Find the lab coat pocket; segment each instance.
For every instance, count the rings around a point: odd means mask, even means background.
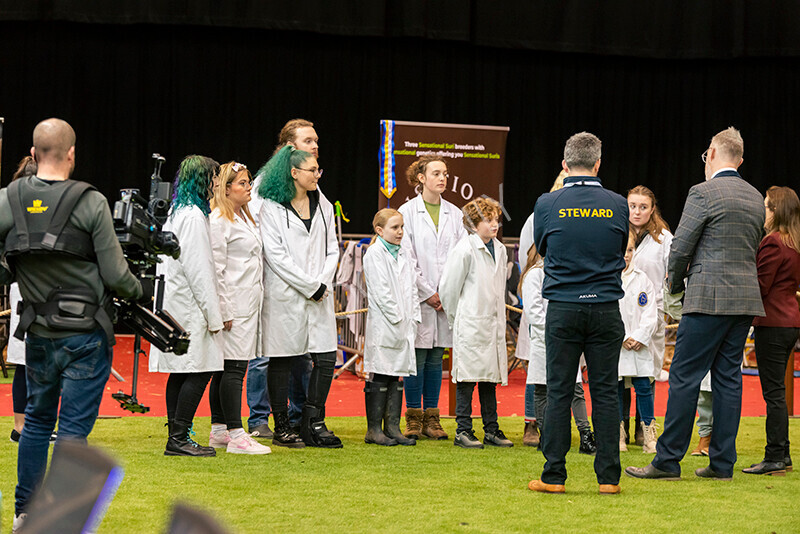
[[[454,334],[462,345],[469,348],[484,350],[488,347],[492,346],[494,342],[494,325],[496,318],[492,315],[470,315],[462,314],[456,318]]]
[[[231,298],[233,305],[234,317],[241,318],[250,317],[257,312],[260,305],[260,292],[251,287],[239,287],[230,288]]]
[[[407,320],[403,319],[397,325],[391,325],[385,320],[381,321],[378,333],[378,346],[391,349],[400,349],[404,347],[407,338],[404,334],[407,324]]]

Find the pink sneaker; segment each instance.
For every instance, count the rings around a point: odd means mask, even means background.
[[[226,448],[231,441],[230,432],[226,430],[222,432],[211,432],[209,439],[209,446],[215,448]]]
[[[261,444],[254,440],[249,434],[246,433],[235,439],[231,439],[227,446],[227,452],[237,454],[267,454],[271,453],[271,449],[267,446]]]

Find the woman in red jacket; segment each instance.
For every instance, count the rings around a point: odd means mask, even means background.
[[[765,228],[768,234],[761,242],[757,257],[759,283],[766,316],[755,318],[755,347],[762,392],[767,407],[766,430],[767,443],[763,461],[742,470],[746,474],[784,475],[791,467],[788,436],[788,420],[784,381],[785,372],[800,331],[800,312],[795,294],[800,284],[800,200],[792,188],[772,186],[767,192],[765,200],[766,213]]]

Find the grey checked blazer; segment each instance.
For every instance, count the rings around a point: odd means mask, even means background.
[[[685,290],[683,313],[700,313],[714,315],[741,315],[764,316],[757,274],[756,254],[762,237],[765,212],[762,195],[735,171],[723,171],[710,180],[692,187],[689,192],[679,225],[674,234],[668,264],[668,286],[672,294]]]

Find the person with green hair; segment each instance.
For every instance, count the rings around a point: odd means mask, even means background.
[[[215,456],[214,448],[200,446],[190,436],[194,415],[213,372],[223,370],[223,355],[218,334],[223,327],[210,235],[208,216],[210,212],[209,200],[214,177],[220,165],[211,158],[191,154],[182,161],[174,183],[173,199],[169,217],[162,230],[175,233],[182,248],[179,258],[163,257],[157,272],[164,275],[165,282],[163,306],[190,334],[191,340],[187,353],[179,358],[151,346],[148,370],[154,372],[169,373],[166,389],[166,399],[169,433],[165,455],[178,456]]]
[[[259,214],[261,235],[264,244],[266,296],[262,312],[263,355],[270,358],[267,380],[275,427],[273,445],[298,448],[306,445],[327,448],[342,448],[342,442],[325,425],[325,405],[330,388],[336,359],[337,337],[333,298],[330,294],[339,257],[339,249],[335,231],[333,206],[316,186],[322,174],[315,155],[288,145],[280,149],[259,171],[260,183],[258,194],[265,199]],[[291,428],[288,416],[288,390],[292,363],[310,352],[313,362],[306,402],[303,410],[299,437]]]

